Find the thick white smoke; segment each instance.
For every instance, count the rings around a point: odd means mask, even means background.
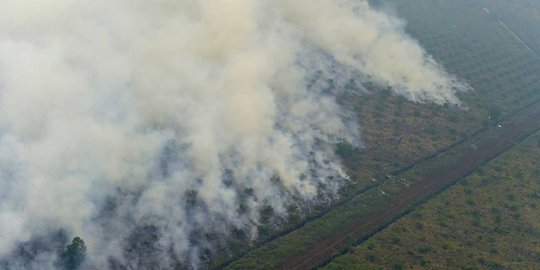
[[[158,0],[154,1],[4,0],[0,2],[0,257],[9,262],[18,246],[64,230],[69,236],[80,235],[89,247],[86,265],[102,269],[110,268],[109,257],[119,264],[136,266],[138,258],[130,258],[126,250],[137,241],[137,230],[152,230],[164,267],[176,260],[196,268],[199,249],[210,248],[196,233],[213,231],[222,234],[235,227],[251,230],[257,226],[260,206],[271,205],[277,214],[285,215],[285,206],[293,200],[312,201],[322,194],[333,196],[345,176],[331,146],[340,139],[358,143],[358,129],[335,101],[341,87],[333,87],[317,76],[334,75],[336,82],[355,73],[414,101],[458,104],[455,92],[465,88],[441,70],[416,42],[405,35],[400,21],[370,7],[365,0]],[[18,267],[53,268],[55,252],[39,254],[30,265],[15,261],[7,264],[14,269]]]

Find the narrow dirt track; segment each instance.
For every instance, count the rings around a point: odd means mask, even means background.
[[[535,103],[526,109],[503,122],[501,127],[496,127],[492,129],[501,129],[501,133],[498,137],[485,141],[475,148],[469,148],[464,153],[464,157],[457,162],[448,165],[445,170],[419,180],[412,183],[409,187],[405,188],[383,208],[377,210],[372,214],[359,222],[322,240],[316,245],[301,252],[299,256],[287,258],[276,269],[311,269],[319,266],[344,250],[350,243],[350,239],[361,239],[366,238],[385,227],[394,220],[398,218],[405,212],[413,208],[420,202],[424,201],[451,185],[456,183],[459,179],[470,174],[479,166],[495,158],[536,132],[540,130],[540,103]]]

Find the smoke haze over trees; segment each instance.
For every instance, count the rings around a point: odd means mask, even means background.
[[[435,63],[416,42],[405,34],[400,20],[370,7],[366,1],[330,0],[176,0],[142,1],[4,0],[0,5],[0,259],[8,269],[53,269],[59,253],[43,247],[30,263],[21,259],[16,250],[21,246],[57,233],[82,236],[88,248],[84,265],[102,270],[115,265],[143,264],[140,250],[166,268],[179,263],[197,268],[201,253],[214,247],[203,235],[209,233],[226,236],[233,228],[241,228],[256,237],[261,208],[269,205],[277,215],[286,215],[286,206],[293,201],[315,203],[322,198],[333,198],[346,177],[335,151],[335,143],[346,141],[356,147],[361,145],[359,130],[351,113],[337,105],[336,98],[352,78],[359,85],[369,81],[414,101],[459,104],[456,92],[468,89]],[[66,235],[54,238],[65,247]]]

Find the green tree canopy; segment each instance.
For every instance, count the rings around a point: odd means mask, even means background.
[[[78,269],[81,264],[84,260],[86,255],[86,246],[84,241],[79,237],[75,237],[72,241],[72,243],[67,246],[61,257],[63,262],[64,269],[69,270],[74,270]]]
[[[339,142],[336,146],[336,148],[335,153],[342,158],[345,159],[350,157],[353,156],[354,152],[354,146],[347,142]]]

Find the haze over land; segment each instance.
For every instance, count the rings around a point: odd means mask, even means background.
[[[0,5],[0,256],[12,268],[53,269],[57,254],[55,249],[42,248],[29,266],[14,251],[20,245],[62,231],[70,237],[80,235],[88,244],[86,267],[108,268],[110,258],[123,265],[135,264],[136,255],[130,252],[139,232],[150,230],[155,238],[152,255],[165,268],[179,261],[197,269],[202,250],[214,248],[202,235],[215,233],[217,238],[225,236],[234,228],[246,229],[255,238],[260,208],[270,205],[277,215],[286,215],[286,206],[293,202],[315,203],[319,200],[335,198],[338,187],[348,178],[334,152],[334,144],[343,140],[361,146],[359,128],[352,114],[337,104],[336,98],[353,79],[358,92],[364,82],[373,82],[413,101],[460,104],[455,92],[468,89],[435,63],[418,44],[404,33],[402,21],[372,8],[365,1],[327,0],[270,0],[130,1],[8,0]]]

